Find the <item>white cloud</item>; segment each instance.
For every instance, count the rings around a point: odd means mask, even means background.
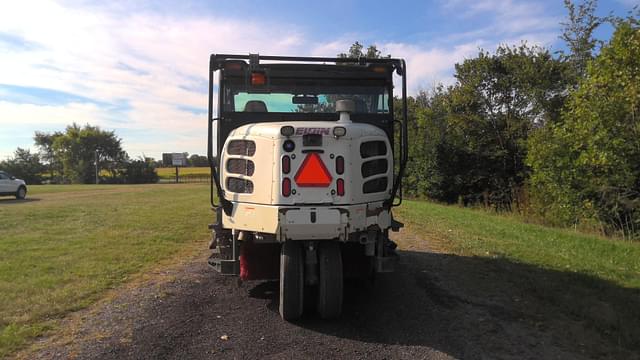
[[[537,2],[517,0],[450,0],[443,3],[444,8],[448,15],[461,22],[469,21],[473,18],[484,18],[489,25],[475,29],[471,31],[453,34],[447,39],[455,41],[474,39],[494,39],[517,38],[518,42],[522,40],[530,40],[526,35],[543,33],[548,34],[557,32],[561,18],[547,14],[543,5]],[[557,34],[551,38],[545,36],[543,45],[548,45],[557,38]]]
[[[640,6],[640,3],[636,0],[618,0],[618,2],[622,3],[622,4],[630,7],[631,8],[635,7],[636,6]]]
[[[92,124],[104,126],[109,124],[109,120],[110,115],[94,104],[90,103],[71,103],[57,106],[53,105],[18,104],[4,101],[0,101],[0,122],[5,126],[11,126],[11,124],[33,124],[46,126],[57,125],[64,126],[69,124],[70,119],[76,119],[72,120],[82,124],[90,120]]]
[[[421,89],[428,88],[438,83],[450,84],[453,83],[453,64],[461,62],[477,53],[479,48],[482,44],[481,42],[458,45],[452,48],[439,48],[425,49],[415,45],[400,43],[391,43],[382,45],[384,52],[392,54],[395,57],[405,58],[407,62],[408,90],[410,93],[414,93]]]
[[[112,7],[65,6],[53,1],[14,1],[4,5],[0,15],[0,32],[24,39],[29,47],[1,48],[0,65],[0,84],[45,88],[69,93],[91,99],[96,102],[40,105],[0,102],[0,130],[18,121],[35,129],[58,125],[62,127],[73,121],[100,125],[108,129],[122,129],[135,135],[124,139],[126,151],[158,157],[162,151],[187,151],[191,153],[205,152],[206,117],[183,108],[207,109],[206,95],[208,60],[211,52],[331,56],[347,50],[359,34],[349,33],[338,38],[315,43],[294,24],[261,22],[229,19],[213,15],[174,16],[144,11],[127,11],[120,6]],[[500,42],[517,43],[523,35],[543,45],[550,41],[552,19],[542,16],[542,7],[523,2],[490,0],[455,0],[445,9],[463,18],[491,14],[495,17],[494,25],[469,32],[451,35],[442,41],[419,45],[402,42],[378,43],[383,52],[408,59],[409,89],[411,93],[439,82],[452,83],[453,64],[476,54],[480,46],[492,50]],[[103,104],[125,104],[124,108],[114,112]],[[14,150],[5,148],[0,143],[0,155]],[[164,139],[161,144],[152,135]]]
[[[278,26],[226,19],[195,16],[180,18],[151,13],[140,13],[125,15],[98,8],[67,7],[51,1],[37,2],[22,1],[12,3],[0,12],[0,32],[12,34],[37,45],[33,50],[16,49],[0,56],[0,83],[29,87],[39,87],[80,95],[100,103],[120,103],[125,100],[131,108],[120,115],[127,119],[118,119],[103,113],[96,104],[68,104],[57,106],[41,106],[3,103],[0,112],[0,125],[7,126],[17,119],[28,119],[28,124],[43,125],[58,123],[63,126],[72,121],[86,122],[111,128],[159,129],[174,135],[184,130],[198,136],[189,143],[163,145],[174,149],[181,145],[189,145],[184,151],[203,153],[206,117],[178,109],[185,106],[206,110],[207,104],[208,59],[211,52],[246,53],[252,52],[273,53],[295,53],[302,42],[301,35],[294,27]],[[136,138],[126,149],[135,152],[157,152],[148,148],[151,141],[140,142]]]

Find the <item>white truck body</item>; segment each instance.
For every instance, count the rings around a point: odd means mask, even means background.
[[[234,130],[227,139],[220,158],[221,167],[221,183],[224,188],[225,198],[234,204],[233,213],[223,216],[223,224],[225,228],[274,234],[277,241],[312,239],[335,239],[346,241],[351,233],[365,231],[369,226],[376,225],[383,230],[389,228],[391,221],[389,210],[383,208],[383,201],[390,197],[393,163],[391,147],[383,131],[372,125],[358,123],[312,122],[265,123],[246,125]],[[296,181],[296,174],[300,171],[305,159],[311,154],[317,154],[329,173],[331,180],[327,186],[301,186]],[[322,138],[322,147],[303,146],[303,134],[316,131]],[[248,142],[252,148],[251,155],[229,152],[229,144]],[[383,144],[383,154],[363,154],[361,148],[366,148],[370,143]],[[230,186],[237,178],[250,182],[250,191],[242,187],[238,190]],[[364,192],[365,183],[370,181],[384,183],[372,192]],[[291,181],[291,195],[284,196],[282,186],[285,179]],[[292,136],[281,135],[281,128],[285,126],[291,126],[296,130]],[[343,127],[347,133],[343,136],[337,137],[332,134],[335,126]],[[283,159],[286,155],[290,158],[290,169],[286,174],[283,168]],[[342,173],[338,175],[336,163],[338,157],[342,157],[344,166]],[[294,151],[287,152],[282,145],[288,140],[295,144]],[[244,167],[232,168],[235,160],[248,164],[250,176]],[[338,178],[344,182],[344,193],[340,196],[337,187]],[[371,164],[384,164],[375,168]]]

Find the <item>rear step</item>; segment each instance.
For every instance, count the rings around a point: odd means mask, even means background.
[[[208,259],[208,264],[215,270],[224,275],[240,275],[240,264],[239,260],[228,260],[220,259],[217,255],[219,254],[212,254]]]

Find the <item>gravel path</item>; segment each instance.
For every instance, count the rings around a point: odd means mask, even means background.
[[[357,359],[575,359],[598,358],[639,359],[639,355],[616,344],[613,336],[591,326],[590,321],[562,311],[564,304],[549,300],[549,294],[538,292],[539,284],[557,280],[561,285],[563,273],[553,273],[506,261],[464,257],[430,251],[425,240],[414,237],[405,244],[401,241],[400,263],[396,272],[379,277],[373,289],[346,282],[343,316],[337,321],[322,321],[311,315],[295,323],[282,322],[277,310],[278,283],[273,281],[238,282],[237,278],[221,276],[206,266],[207,252],[176,268],[157,274],[140,285],[122,290],[112,299],[68,321],[64,336],[41,340],[38,352],[22,353],[23,357],[45,359],[59,358],[96,359],[221,359],[250,358],[299,359],[303,358],[326,359],[338,358]]]

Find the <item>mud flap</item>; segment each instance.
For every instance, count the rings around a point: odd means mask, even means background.
[[[214,239],[213,244],[215,247],[212,254],[208,259],[208,264],[215,270],[224,275],[240,275],[240,269],[239,254],[240,250],[237,232],[231,235],[224,234],[224,230],[222,231],[214,232]]]

